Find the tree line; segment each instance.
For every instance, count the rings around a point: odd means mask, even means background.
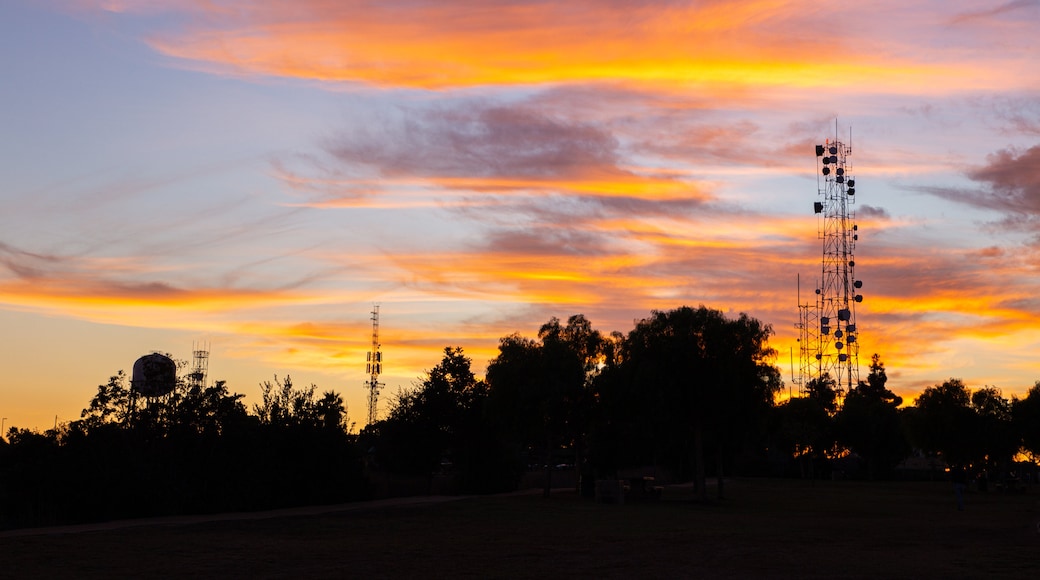
[[[256,510],[341,501],[365,496],[360,453],[346,426],[347,416],[342,397],[332,391],[316,397],[316,387],[294,388],[290,377],[262,383],[262,401],[249,413],[240,394],[230,392],[224,380],[207,387],[193,386],[180,379],[171,394],[147,400],[136,395],[122,370],[101,385],[79,418],[42,433],[11,427],[0,450],[0,527],[37,526],[162,515]]]
[[[452,492],[485,493],[515,489],[523,475],[539,469],[546,495],[561,467],[574,472],[581,492],[590,493],[594,480],[617,477],[629,469],[649,465],[672,481],[693,481],[696,497],[707,498],[707,477],[718,477],[717,495],[725,495],[724,476],[731,474],[817,478],[837,475],[877,479],[895,477],[898,464],[912,454],[928,455],[944,463],[1002,477],[1011,472],[1016,453],[1040,454],[1040,382],[1022,399],[1005,399],[995,387],[972,391],[955,378],[925,390],[911,407],[888,389],[884,362],[875,354],[867,378],[842,397],[826,374],[804,385],[804,396],[778,402],[783,383],[768,342],[773,328],[745,314],[730,318],[717,309],[684,307],[652,313],[627,333],[602,334],[581,314],[545,322],[533,339],[516,333],[502,338],[482,380],[477,378],[462,347],[445,347],[441,361],[391,402],[386,418],[355,433],[340,394],[294,387],[289,377],[263,383],[261,401],[250,411],[222,380],[206,388],[181,381],[169,396],[144,400],[136,396],[122,371],[100,386],[79,419],[42,433],[12,427],[0,449],[0,527],[37,525],[153,515],[260,509],[366,499],[382,492],[375,483],[401,477],[420,481],[449,480]]]
[[[776,407],[776,435],[783,451],[795,458],[800,474],[812,476],[816,469],[837,470],[870,479],[892,478],[897,467],[911,456],[931,460],[932,469],[960,469],[985,481],[991,479],[1007,486],[1009,478],[1036,477],[1036,459],[1040,454],[1040,381],[1029,389],[1025,398],[1005,398],[998,388],[987,386],[972,391],[959,379],[953,378],[925,389],[910,406],[902,406],[904,400],[886,388],[887,372],[879,354],[872,357],[867,378],[846,394],[840,407],[833,379],[827,376],[808,382],[805,397],[793,398]],[[920,475],[936,476],[934,472]]]

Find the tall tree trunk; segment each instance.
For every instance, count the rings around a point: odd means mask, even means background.
[[[575,476],[575,491],[576,495],[581,496],[582,490],[582,472],[585,447],[583,436],[579,435],[575,440],[574,444],[575,450],[574,472]]]
[[[717,499],[724,499],[724,476],[723,472],[724,462],[723,450],[724,446],[721,441],[717,447]]]
[[[703,436],[701,423],[699,422],[695,427],[694,436],[694,458],[695,480],[695,491],[701,500],[706,500],[707,495],[706,490],[706,482],[703,447]]]
[[[552,454],[551,437],[547,432],[546,441],[546,448],[544,462],[544,477],[543,498],[549,498],[551,494],[552,464]]]

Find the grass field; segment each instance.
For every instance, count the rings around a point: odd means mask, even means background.
[[[696,503],[689,488],[667,488],[660,503],[600,505],[561,491],[546,499],[535,493],[436,501],[342,506],[199,521],[191,519],[115,524],[106,529],[66,529],[40,533],[17,532],[0,535],[0,573],[6,578],[196,577],[200,578],[459,577],[482,578],[522,577],[785,578],[1033,578],[1040,575],[1040,506],[1035,489],[1026,494],[970,493],[964,512],[957,511],[951,486],[944,483],[880,483],[740,479],[727,481],[727,499]]]

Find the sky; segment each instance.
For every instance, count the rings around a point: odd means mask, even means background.
[[[342,394],[358,427],[367,421],[365,355],[371,345],[373,306],[378,305],[384,368],[381,413],[398,390],[412,388],[450,346],[462,346],[481,376],[501,337],[517,332],[532,338],[547,320],[582,313],[602,332],[629,331],[653,310],[700,305],[753,316],[773,326],[772,344],[788,384],[798,318],[798,278],[805,296],[820,277],[822,248],[812,204],[819,198],[815,144],[837,137],[852,145],[850,174],[856,178],[856,277],[865,283],[857,310],[862,377],[875,351],[887,365],[890,388],[911,401],[921,390],[952,377],[1021,397],[1040,377],[1040,68],[1040,0],[826,3],[795,0],[688,1],[174,0],[7,0],[0,9],[0,409],[6,427],[45,429],[77,418],[102,383],[154,350],[188,361],[199,343],[209,349],[209,380],[222,379],[252,408],[263,382],[282,377]]]

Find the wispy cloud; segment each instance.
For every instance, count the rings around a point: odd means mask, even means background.
[[[1040,8],[1040,1],[1036,0],[1013,0],[1011,1],[989,9],[965,12],[957,15],[951,20],[955,24],[961,24],[981,21],[985,21],[1008,14],[1031,10],[1035,10]],[[1040,14],[1040,9],[1036,11]]]
[[[1015,82],[1011,77],[962,61],[942,59],[942,47],[916,54],[882,50],[877,47],[912,43],[904,34],[927,38],[939,23],[931,12],[946,4],[916,8],[900,3],[901,18],[882,27],[873,7],[845,6],[840,21],[817,3],[805,1],[749,0],[738,2],[684,2],[669,0],[629,3],[580,0],[563,4],[542,1],[450,2],[391,2],[302,0],[291,5],[267,0],[259,2],[181,3],[98,3],[98,7],[109,11],[153,13],[163,8],[182,17],[180,29],[154,31],[148,40],[156,50],[180,62],[219,74],[290,77],[391,87],[445,88],[475,86],[614,81],[674,88],[701,84],[710,86],[843,87],[848,77],[872,79],[859,90],[925,90],[941,79],[947,91],[955,84],[966,90],[994,82]],[[993,11],[992,15],[1032,6],[1020,0]],[[988,14],[970,13],[954,21],[977,19]]]
[[[1040,144],[1022,150],[1015,148],[1003,149],[987,156],[986,163],[968,170],[966,176],[982,186],[978,188],[961,188],[939,187],[921,188],[926,192],[958,203],[995,212],[1004,216],[1000,221],[1001,226],[1020,230],[1036,232],[1040,223]]]
[[[1008,149],[1001,150],[989,156],[985,165],[970,171],[969,177],[988,186],[988,194],[970,200],[982,206],[1012,213],[1028,215],[1032,217],[1040,216],[1040,144],[1023,151]]]
[[[693,182],[632,163],[622,143],[613,133],[583,120],[553,115],[524,104],[507,105],[482,102],[461,102],[449,107],[402,109],[392,119],[364,120],[325,139],[326,158],[300,160],[291,171],[280,162],[275,169],[293,189],[311,195],[310,202],[320,206],[384,206],[427,205],[434,199],[443,204],[464,207],[501,203],[503,197],[569,195],[584,201],[631,207],[643,200],[665,203],[698,204],[711,198]]]

